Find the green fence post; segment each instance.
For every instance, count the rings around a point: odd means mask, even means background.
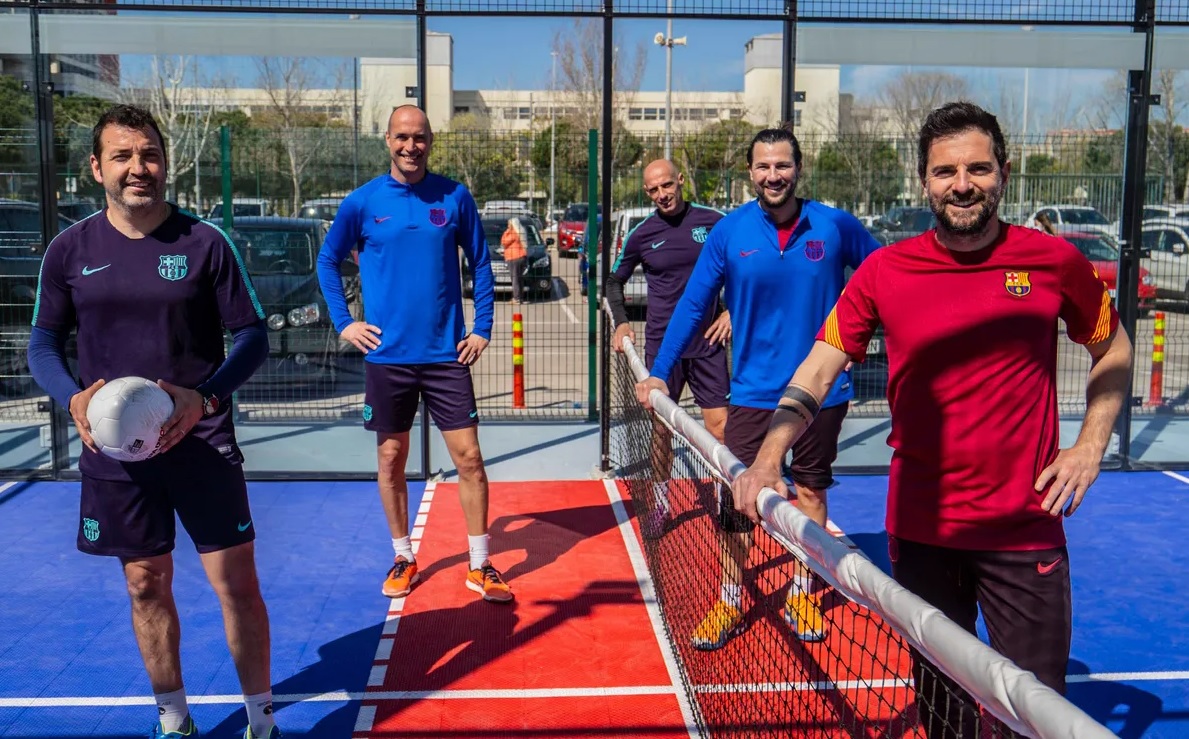
[[[220,127],[220,147],[221,169],[222,199],[222,228],[226,233],[230,233],[233,224],[232,201],[231,135],[229,126],[225,124]],[[233,392],[231,399],[231,412],[233,420],[239,420],[237,392]],[[230,341],[225,341],[225,350],[230,351]]]
[[[587,258],[588,334],[588,386],[587,417],[590,422],[597,419],[596,402],[597,323],[599,302],[598,255],[598,171],[597,167],[598,155],[598,131],[592,128],[588,133],[588,217],[584,244]]]
[[[224,230],[229,232],[232,227],[232,180],[231,157],[231,137],[229,125],[224,124],[220,128],[222,196],[222,225]]]

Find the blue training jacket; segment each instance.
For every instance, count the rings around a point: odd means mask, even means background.
[[[852,214],[809,200],[803,200],[800,217],[784,250],[780,249],[776,225],[755,199],[725,216],[711,231],[673,315],[650,372],[653,377],[667,378],[699,327],[707,306],[717,298],[725,284],[724,300],[731,317],[733,373],[730,402],[734,405],[774,410],[799,364],[809,355],[817,333],[837,301],[847,280],[847,268],[854,269],[880,245]],[[854,395],[850,372],[843,372],[822,405],[828,408],[849,401]]]
[[[357,247],[366,321],[380,328],[380,346],[366,355],[365,360],[382,364],[423,364],[458,360],[457,345],[467,333],[463,314],[459,246],[472,268],[475,315],[473,333],[490,341],[494,310],[494,286],[489,253],[475,200],[464,185],[431,172],[415,185],[405,185],[386,173],[361,186],[344,198],[318,256],[318,277],[335,328],[340,332],[353,321],[343,293],[339,265]]]

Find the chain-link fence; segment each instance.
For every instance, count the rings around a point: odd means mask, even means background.
[[[321,75],[338,81],[282,100],[211,86],[171,106],[169,96],[142,85],[117,85],[119,95],[53,94],[53,182],[40,181],[35,79],[28,59],[9,54],[0,75],[0,246],[3,252],[0,277],[0,422],[45,424],[48,404],[32,381],[24,356],[44,239],[39,204],[48,189],[56,194],[60,228],[97,210],[104,197],[90,174],[90,121],[114,99],[142,102],[157,110],[170,148],[169,196],[184,208],[223,224],[224,188],[229,187],[233,237],[243,250],[269,316],[271,358],[235,399],[242,422],[307,422],[357,418],[362,408],[362,357],[330,327],[312,264],[341,198],[390,166],[380,115],[328,56]],[[687,199],[727,211],[754,197],[744,155],[755,131],[776,121],[757,115],[743,93],[719,94],[713,103],[682,102],[670,111],[653,99],[614,90],[610,129],[604,132],[597,50],[584,88],[558,105],[551,92],[527,96],[504,90],[507,102],[484,101],[480,90],[455,98],[438,127],[430,168],[467,185],[481,209],[497,288],[493,342],[474,372],[480,412],[488,419],[593,420],[600,410],[601,329],[591,300],[628,230],[650,211],[641,176],[648,161],[669,155],[684,174]],[[276,11],[311,19],[358,12],[365,18],[548,15],[629,22],[636,18],[736,19],[750,23],[853,24],[863,20],[936,23],[1103,27],[1142,31],[1153,24],[1189,23],[1179,3],[1157,3],[1155,17],[1131,0],[1035,4],[910,1],[876,4],[845,0],[811,0],[791,6],[781,0],[625,0],[613,4],[543,0],[271,0],[167,2],[163,0],[102,2],[105,15],[112,10],[189,11],[223,22]],[[1164,95],[1149,117],[1146,170],[1135,186],[1143,191],[1143,240],[1136,293],[1118,295],[1137,309],[1133,412],[1154,417],[1189,413],[1189,256],[1189,139],[1182,125],[1178,73],[1154,69],[1151,89]],[[1025,74],[1023,114],[1007,99],[1001,106],[1013,169],[999,214],[1008,222],[1032,226],[1050,222],[1094,261],[1111,289],[1126,241],[1122,230],[1128,119],[1117,114],[1077,123],[1073,113],[1029,133]],[[839,86],[834,108],[811,110],[819,98],[791,110],[806,161],[798,194],[850,211],[885,245],[926,230],[932,222],[917,178],[915,128],[935,101],[921,96],[860,102]],[[1083,412],[1088,356],[1058,329],[1060,410],[1070,417]],[[879,335],[870,359],[856,374],[855,417],[885,415],[886,366]],[[50,19],[69,12],[95,12],[95,2],[0,2],[22,21],[35,11]],[[513,266],[502,258],[501,238],[511,218],[525,226],[529,257]],[[362,317],[367,301],[349,259],[342,279],[353,313]],[[182,68],[156,67],[151,68],[183,89],[199,83]],[[469,266],[460,250],[459,261],[468,324],[473,312]],[[632,319],[642,322],[647,314],[646,290],[638,289]],[[945,86],[953,81],[926,70],[910,81]],[[602,149],[589,149],[591,128],[610,150],[606,172]],[[251,255],[276,252],[278,243],[288,255],[283,265]],[[90,58],[102,75],[111,71],[114,56]],[[795,60],[765,79],[781,87]],[[513,296],[513,268],[519,271],[523,294]],[[280,64],[271,71],[300,73],[301,66]],[[586,238],[590,220],[601,225],[593,239]],[[672,134],[657,133],[671,116]]]

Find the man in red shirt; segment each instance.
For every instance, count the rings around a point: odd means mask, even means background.
[[[936,229],[877,251],[858,268],[820,332],[809,356],[796,370],[754,464],[734,484],[738,510],[758,521],[756,501],[762,486],[787,494],[779,472],[783,452],[811,424],[835,378],[850,361],[863,362],[868,340],[879,325],[884,327],[889,368],[892,455],[886,524],[894,578],[972,633],[981,606],[992,647],[1062,694],[1072,632],[1069,563],[1061,515],[1072,516],[1095,478],[1129,385],[1131,346],[1102,280],[1078,249],[1060,238],[1000,222],[996,212],[1010,173],[1003,136],[995,117],[970,103],[950,103],[930,113],[919,138],[919,175],[937,223]],[[1056,381],[1059,320],[1072,340],[1085,346],[1091,357],[1085,418],[1076,443],[1060,450]],[[948,701],[935,673],[916,660],[915,679],[927,736],[977,736],[977,710],[969,700]],[[944,689],[962,693],[944,677]]]

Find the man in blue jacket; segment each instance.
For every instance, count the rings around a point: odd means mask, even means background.
[[[414,105],[403,105],[392,111],[385,136],[391,156],[390,171],[361,186],[344,199],[317,259],[320,284],[336,329],[365,355],[364,427],[377,433],[379,489],[392,536],[394,559],[381,591],[390,598],[406,596],[420,577],[409,534],[406,467],[410,430],[422,396],[440,431],[459,475],[459,493],[468,532],[469,570],[463,584],[490,602],[510,602],[514,595],[488,557],[488,483],[477,433],[478,417],[470,369],[490,342],[494,308],[494,286],[488,249],[475,201],[464,185],[426,170],[434,136],[425,113]],[[343,294],[339,266],[352,249],[357,249],[365,310],[364,321],[353,321]],[[458,250],[460,246],[472,267],[474,283],[474,326],[468,334],[463,313]]]
[[[732,321],[733,344],[731,392],[725,431],[725,444],[743,464],[752,465],[794,368],[810,353],[816,334],[843,290],[847,267],[855,268],[880,245],[853,215],[794,195],[803,163],[797,139],[785,128],[759,131],[748,148],[747,161],[757,199],[728,214],[711,231],[650,369],[650,377],[636,386],[640,402],[647,404],[650,390],[668,391],[664,382],[699,328],[702,316],[725,286],[724,299]],[[826,490],[833,482],[832,465],[837,455],[838,438],[853,392],[849,370],[836,383],[814,423],[794,446],[790,472],[800,510],[824,527],[827,521]],[[736,511],[729,489],[721,494],[717,522],[724,533],[723,579],[720,598],[695,630],[692,641],[700,649],[719,649],[738,631],[743,621],[741,582],[755,524]],[[800,566],[786,597],[784,617],[800,639],[814,642],[824,638],[821,613],[808,571]]]

